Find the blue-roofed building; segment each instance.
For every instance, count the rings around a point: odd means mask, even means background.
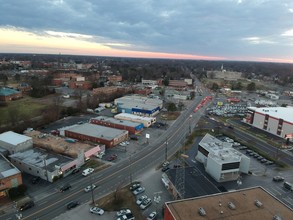
[[[3,87],[4,88],[0,88],[0,101],[6,102],[9,101],[21,98],[23,97],[22,92],[11,88]]]
[[[114,100],[114,104],[118,106],[117,107],[118,112],[123,113],[133,114],[143,116],[147,116],[152,117],[158,114],[160,110],[163,106],[163,101],[160,99],[154,99],[143,96],[133,95],[131,96],[125,96]]]

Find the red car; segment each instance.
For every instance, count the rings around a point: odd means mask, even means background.
[[[110,156],[106,159],[109,161],[113,161],[117,159],[117,154],[114,154]]]

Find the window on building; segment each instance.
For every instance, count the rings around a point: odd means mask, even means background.
[[[239,169],[240,165],[240,162],[233,162],[235,163],[230,163],[222,164],[222,170],[238,169]]]

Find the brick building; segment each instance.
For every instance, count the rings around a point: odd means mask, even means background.
[[[135,134],[140,133],[143,129],[144,125],[141,123],[134,122],[123,120],[119,120],[114,118],[102,116],[98,116],[98,117],[90,119],[90,123],[104,126],[119,129],[126,130],[131,134]]]
[[[64,133],[66,137],[73,138],[78,140],[87,141],[104,144],[109,148],[114,146],[128,139],[128,131],[111,128],[93,124],[87,123],[85,123],[85,124],[73,126],[65,129]]]
[[[10,88],[5,87],[0,89],[0,101],[5,102],[18,99],[22,98],[23,96],[22,92],[11,88]]]

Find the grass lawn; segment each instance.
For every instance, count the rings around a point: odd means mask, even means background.
[[[41,114],[41,110],[42,110],[47,106],[44,104],[36,103],[33,99],[29,97],[26,97],[21,99],[9,102],[8,106],[0,107],[0,124],[6,124],[11,122],[13,117],[14,119],[15,120],[20,121],[38,116]]]

